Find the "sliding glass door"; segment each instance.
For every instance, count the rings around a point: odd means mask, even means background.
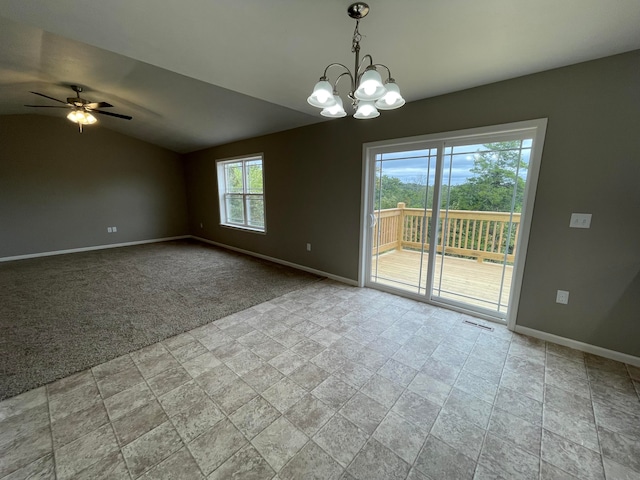
[[[373,201],[370,216],[373,225],[370,262],[371,282],[386,285],[412,293],[425,294],[427,286],[427,257],[431,235],[431,214],[433,203],[438,147],[425,144],[418,150],[398,150],[376,153],[374,158]]]
[[[514,256],[518,238],[532,139],[512,137],[503,138],[493,137],[480,144],[475,140],[446,145],[443,154],[443,170],[438,222],[439,244],[431,294],[433,299],[460,304],[464,306],[472,305],[493,312],[502,318],[507,310],[513,274]]]
[[[526,240],[523,236],[523,213],[526,209],[527,189],[536,139],[540,140],[539,124],[526,127],[527,123],[510,129],[486,129],[372,144],[366,148],[363,247],[364,285],[391,291],[415,298],[477,313],[496,319],[505,319],[509,311],[517,275],[515,267],[519,250],[526,247]]]

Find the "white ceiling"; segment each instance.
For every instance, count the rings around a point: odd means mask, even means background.
[[[350,0],[182,0],[178,2],[151,0],[111,0],[97,3],[77,0],[0,0],[0,114],[35,113],[23,104],[52,104],[47,100],[28,93],[30,89],[61,99],[73,94],[65,85],[78,84],[87,87],[86,99],[113,103],[112,111],[134,116],[131,122],[100,116],[99,121],[109,128],[182,152],[322,121],[319,111],[306,103],[306,98],[327,64],[337,61],[352,66],[351,37],[355,22],[345,14]],[[360,24],[362,52],[372,54],[376,62],[389,65],[407,102],[640,48],[640,0],[370,0],[371,12]],[[58,109],[38,109],[38,113],[63,116]]]

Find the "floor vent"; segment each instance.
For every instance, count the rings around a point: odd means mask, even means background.
[[[489,327],[469,320],[464,320],[463,323],[473,326],[489,331],[493,331],[494,329],[493,327]]]

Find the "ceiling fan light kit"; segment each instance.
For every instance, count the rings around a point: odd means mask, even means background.
[[[76,93],[76,97],[68,97],[66,102],[37,92],[29,92],[63,104],[65,106],[49,105],[24,105],[28,107],[43,108],[70,108],[73,110],[67,115],[67,119],[77,124],[80,132],[82,134],[84,125],[91,125],[97,123],[97,118],[92,114],[95,113],[111,116],[122,119],[131,120],[132,116],[123,115],[105,111],[99,110],[99,108],[108,108],[113,106],[106,102],[90,102],[80,97],[80,93],[83,91],[82,87],[74,85],[68,86]]]
[[[82,110],[74,110],[68,114],[67,117],[70,121],[84,125],[89,125],[97,122],[97,120],[94,116],[87,112]]]
[[[355,111],[354,118],[361,119],[375,118],[380,115],[379,110],[391,110],[403,106],[405,102],[395,81],[388,67],[382,64],[375,64],[371,55],[365,55],[360,61],[360,43],[362,36],[358,29],[359,21],[369,13],[369,7],[366,3],[358,2],[349,6],[347,11],[349,16],[357,21],[352,40],[352,51],[355,55],[355,67],[353,73],[344,64],[334,63],[328,65],[307,100],[310,105],[323,109],[321,115],[331,118],[338,118],[346,116],[342,100],[337,91],[338,82],[345,76],[349,77],[351,82],[348,96]],[[327,75],[328,70],[333,67],[338,67],[343,70],[337,77],[333,85],[329,81]],[[388,75],[384,83],[381,76],[377,71],[377,67],[384,69]]]

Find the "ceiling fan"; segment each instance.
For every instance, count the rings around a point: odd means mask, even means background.
[[[51,105],[24,105],[28,107],[43,108],[69,108],[73,110],[66,117],[73,122],[78,124],[80,134],[83,130],[83,125],[88,125],[96,123],[97,119],[91,114],[96,113],[128,120],[132,120],[131,116],[124,115],[101,110],[98,109],[112,107],[112,105],[106,102],[90,102],[80,97],[83,88],[75,85],[68,86],[76,93],[76,97],[69,97],[64,101],[36,92],[29,92],[63,104],[65,106]]]

